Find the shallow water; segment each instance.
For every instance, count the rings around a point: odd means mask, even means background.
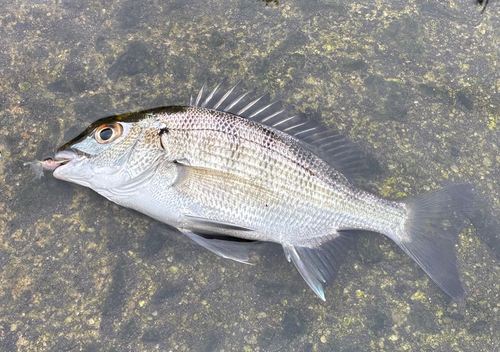
[[[492,0],[483,15],[473,1],[377,1],[293,0],[280,2],[251,0],[206,1],[4,0],[0,6],[0,343],[1,351],[343,351],[492,351],[500,349],[499,282],[500,233],[496,219],[500,210],[498,107],[500,103],[498,62],[500,4]],[[252,267],[219,258],[164,226],[138,213],[114,205],[90,190],[57,180],[49,174],[39,182],[22,162],[53,156],[57,147],[80,132],[89,123],[103,116],[187,102],[191,92],[208,79],[213,85],[225,77],[244,80],[247,87],[284,100],[293,112],[305,112],[347,135],[378,163],[378,172],[366,187],[393,199],[428,191],[449,183],[474,182],[481,198],[474,218],[475,225],[461,234],[458,250],[468,297],[463,304],[452,303],[410,258],[383,236],[364,235],[334,284],[326,289],[326,304],[313,294],[277,246],[262,246]]]

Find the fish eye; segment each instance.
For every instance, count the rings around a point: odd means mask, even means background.
[[[94,136],[96,141],[101,144],[106,144],[111,142],[115,140],[120,137],[123,131],[121,124],[117,123],[107,124],[102,125],[96,129]]]

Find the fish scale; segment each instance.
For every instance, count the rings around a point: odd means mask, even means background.
[[[356,211],[356,209],[365,209],[367,205],[359,190],[347,188],[344,183],[323,182],[332,180],[331,174],[336,173],[310,152],[294,147],[290,148],[287,138],[275,132],[274,149],[268,148],[265,139],[270,137],[265,133],[259,133],[261,128],[250,121],[220,112],[197,108],[190,108],[181,114],[160,116],[160,120],[164,121],[170,132],[164,138],[164,143],[173,154],[184,155],[190,162],[191,166],[214,169],[235,174],[245,179],[249,179],[272,192],[277,192],[287,211],[282,210],[279,223],[266,223],[273,228],[279,227],[287,232],[293,230],[295,239],[300,235],[296,233],[303,227],[308,234],[312,228],[321,227],[323,233],[317,233],[316,237],[343,227],[365,228],[367,222],[372,223],[369,229],[377,231],[391,226],[396,227],[401,223],[403,214],[399,213],[399,217],[389,216],[390,221],[382,226],[377,219],[382,220],[380,201],[373,212],[378,218],[368,222],[369,213]],[[224,220],[235,219],[230,208],[220,204],[220,212]],[[352,198],[352,202],[336,201],[344,193],[348,195],[358,192],[357,196]],[[235,140],[238,141],[238,158],[234,158]],[[184,119],[183,114],[199,117],[198,119]],[[270,160],[265,163],[260,163],[261,154]],[[282,172],[277,173],[270,171],[273,165]],[[208,140],[217,143],[207,148]],[[350,205],[344,212],[340,205]],[[232,130],[223,126],[232,125]],[[272,235],[264,240],[273,240]],[[391,205],[386,211],[394,210]],[[284,140],[276,140],[277,135]],[[175,135],[176,131],[180,131],[179,136]],[[334,178],[342,180],[340,175]],[[315,225],[319,219],[325,219]],[[305,212],[306,208],[314,210]],[[359,217],[354,217],[357,212]]]
[[[463,184],[449,186],[437,191],[400,201],[386,200],[356,187],[350,180],[363,174],[365,163],[363,153],[343,136],[330,131],[301,114],[290,117],[285,116],[280,104],[268,102],[269,94],[252,101],[247,93],[241,94],[233,87],[225,93],[219,91],[220,85],[210,93],[202,89],[190,106],[173,106],[106,118],[96,121],[77,137],[61,147],[56,155],[57,162],[43,164],[57,178],[90,187],[113,202],[136,210],[177,228],[194,241],[220,256],[247,263],[252,242],[259,241],[275,242],[282,245],[287,259],[292,262],[312,290],[324,301],[323,284],[333,281],[358,232],[369,231],[382,233],[398,244],[451,297],[458,300],[464,297],[454,248],[459,232],[472,208],[473,198],[471,185]],[[452,225],[443,228],[446,221]]]

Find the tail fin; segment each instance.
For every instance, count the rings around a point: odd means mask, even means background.
[[[405,201],[410,211],[410,215],[406,221],[403,230],[390,237],[411,257],[415,260],[439,287],[455,300],[462,300],[465,295],[460,279],[455,250],[455,245],[457,241],[457,235],[463,228],[464,220],[468,218],[472,211],[473,200],[472,185],[468,184],[460,184],[446,187],[440,190],[410,198]]]

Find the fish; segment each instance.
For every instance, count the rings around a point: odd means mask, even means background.
[[[269,93],[254,99],[250,91],[242,92],[240,81],[228,89],[221,88],[222,82],[210,91],[205,84],[196,96],[192,96],[188,104],[163,107],[102,118],[89,125],[82,133],[59,148],[53,160],[48,158],[42,168],[53,172],[55,178],[90,188],[114,203],[133,209],[177,229],[193,241],[219,256],[247,264],[255,243],[273,242],[281,245],[288,262],[292,262],[306,283],[321,300],[325,301],[325,286],[334,280],[360,232],[380,233],[388,237],[416,262],[440,288],[454,300],[463,300],[465,295],[455,250],[459,234],[466,224],[474,203],[473,185],[466,183],[450,185],[436,191],[399,200],[384,199],[359,187],[357,181],[365,176],[368,169],[365,153],[355,144],[342,135],[307,117],[304,113],[288,116],[281,101],[270,102]]]

